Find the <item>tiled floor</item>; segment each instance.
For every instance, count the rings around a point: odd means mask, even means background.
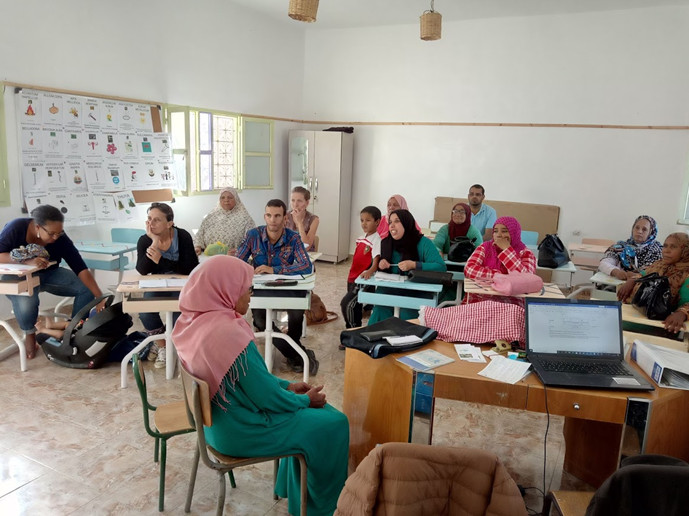
[[[158,469],[153,460],[153,440],[143,429],[141,404],[130,373],[130,388],[122,390],[119,386],[119,367],[115,363],[94,371],[69,369],[52,364],[41,354],[29,363],[29,371],[19,372],[19,359],[17,354],[0,362],[3,395],[0,404],[0,515],[66,515],[157,514]],[[544,439],[547,422],[545,415],[458,402],[438,401],[435,415],[434,444],[483,448],[497,453],[519,485],[543,489]],[[252,515],[287,515],[286,501],[272,501],[272,464],[266,464],[236,471],[237,489],[228,488],[225,514]],[[330,403],[341,409],[345,352],[338,350],[339,334],[344,327],[341,317],[336,322],[310,327],[304,345],[315,350],[321,365],[315,381],[323,383]],[[167,514],[182,514],[195,438],[192,434],[172,438],[169,443],[165,505]],[[547,441],[546,488],[589,489],[577,480],[562,473],[564,446],[562,436],[562,418],[551,416]],[[328,309],[339,313],[339,300],[345,292],[349,262],[334,265],[318,262],[316,291],[323,299]],[[217,489],[216,476],[201,464],[191,514],[214,514]],[[148,390],[155,402],[182,399],[180,379],[165,381],[164,371],[147,367]],[[297,375],[287,371],[281,358],[276,358],[275,373],[286,378],[297,379]],[[526,499],[529,508],[540,511],[541,499],[531,488]],[[7,333],[0,329],[0,348],[9,340]]]

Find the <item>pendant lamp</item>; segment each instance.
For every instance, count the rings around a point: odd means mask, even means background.
[[[319,3],[319,0],[290,0],[288,12],[289,17],[296,20],[310,23],[315,22]]]
[[[437,40],[441,39],[441,33],[442,15],[434,10],[434,0],[431,0],[431,9],[424,12],[420,17],[420,38],[425,41]]]

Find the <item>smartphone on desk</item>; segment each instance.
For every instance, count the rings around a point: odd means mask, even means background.
[[[278,280],[269,281],[262,284],[269,287],[295,286],[299,284],[297,280],[277,279]]]

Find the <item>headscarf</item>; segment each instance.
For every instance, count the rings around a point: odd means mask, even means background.
[[[459,236],[466,236],[471,224],[471,216],[472,212],[468,204],[464,203],[458,203],[452,208],[453,212],[458,206],[462,207],[465,211],[466,215],[466,219],[463,223],[459,224],[454,223],[451,213],[450,221],[448,225],[449,232],[449,236],[451,240]]]
[[[389,221],[387,215],[383,215],[383,216],[377,230],[382,239],[388,236],[389,230]],[[406,199],[402,195],[398,194],[394,194],[389,198],[395,198],[400,206],[400,209],[409,210]],[[387,207],[386,212],[387,214]]]
[[[191,373],[207,382],[209,386],[211,398],[220,390],[220,397],[227,402],[222,388],[223,378],[227,376],[232,386],[237,381],[240,367],[245,367],[238,358],[244,353],[248,345],[254,338],[253,331],[242,315],[235,311],[236,302],[251,286],[254,272],[252,267],[240,259],[225,255],[217,255],[207,259],[192,272],[180,295],[179,302],[181,314],[175,325],[172,337],[181,362]]]
[[[662,258],[662,245],[656,241],[657,231],[657,225],[655,220],[651,217],[647,215],[640,215],[635,220],[632,226],[632,233],[629,239],[625,241],[620,241],[608,248],[605,254],[605,258],[613,258],[618,260],[621,268],[626,271],[637,271],[645,268],[652,263]],[[648,239],[640,244],[635,242],[633,234],[633,229],[637,222],[643,219],[649,220],[651,228]]]
[[[404,229],[404,234],[401,239],[395,240],[390,234],[381,241],[381,259],[386,259],[389,263],[393,260],[392,256],[393,250],[401,254],[401,261],[408,260],[419,261],[419,255],[417,245],[423,235],[417,228],[415,220],[412,214],[406,209],[399,209],[393,211],[390,215],[397,215]]]
[[[679,303],[680,290],[689,275],[689,235],[683,232],[669,234],[667,238],[675,238],[679,243],[682,248],[679,260],[673,264],[667,264],[661,259],[653,263],[645,269],[646,275],[655,272],[661,276],[665,276],[669,279],[671,298],[671,306],[677,307]],[[627,300],[632,300],[640,285],[637,283]]]
[[[506,216],[497,219],[493,227],[499,224],[506,226],[510,235],[510,246],[518,253],[527,247],[521,240],[521,227],[518,221],[513,217]],[[484,265],[494,270],[500,270],[500,262],[497,256],[501,251],[494,243],[492,239],[482,243],[485,255]]]

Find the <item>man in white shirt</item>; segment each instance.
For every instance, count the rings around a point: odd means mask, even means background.
[[[497,215],[496,210],[483,202],[485,195],[485,190],[483,186],[479,184],[474,184],[469,188],[468,199],[472,214],[471,219],[471,225],[478,229],[483,237],[484,241],[488,240],[492,238],[492,229],[497,219]]]

